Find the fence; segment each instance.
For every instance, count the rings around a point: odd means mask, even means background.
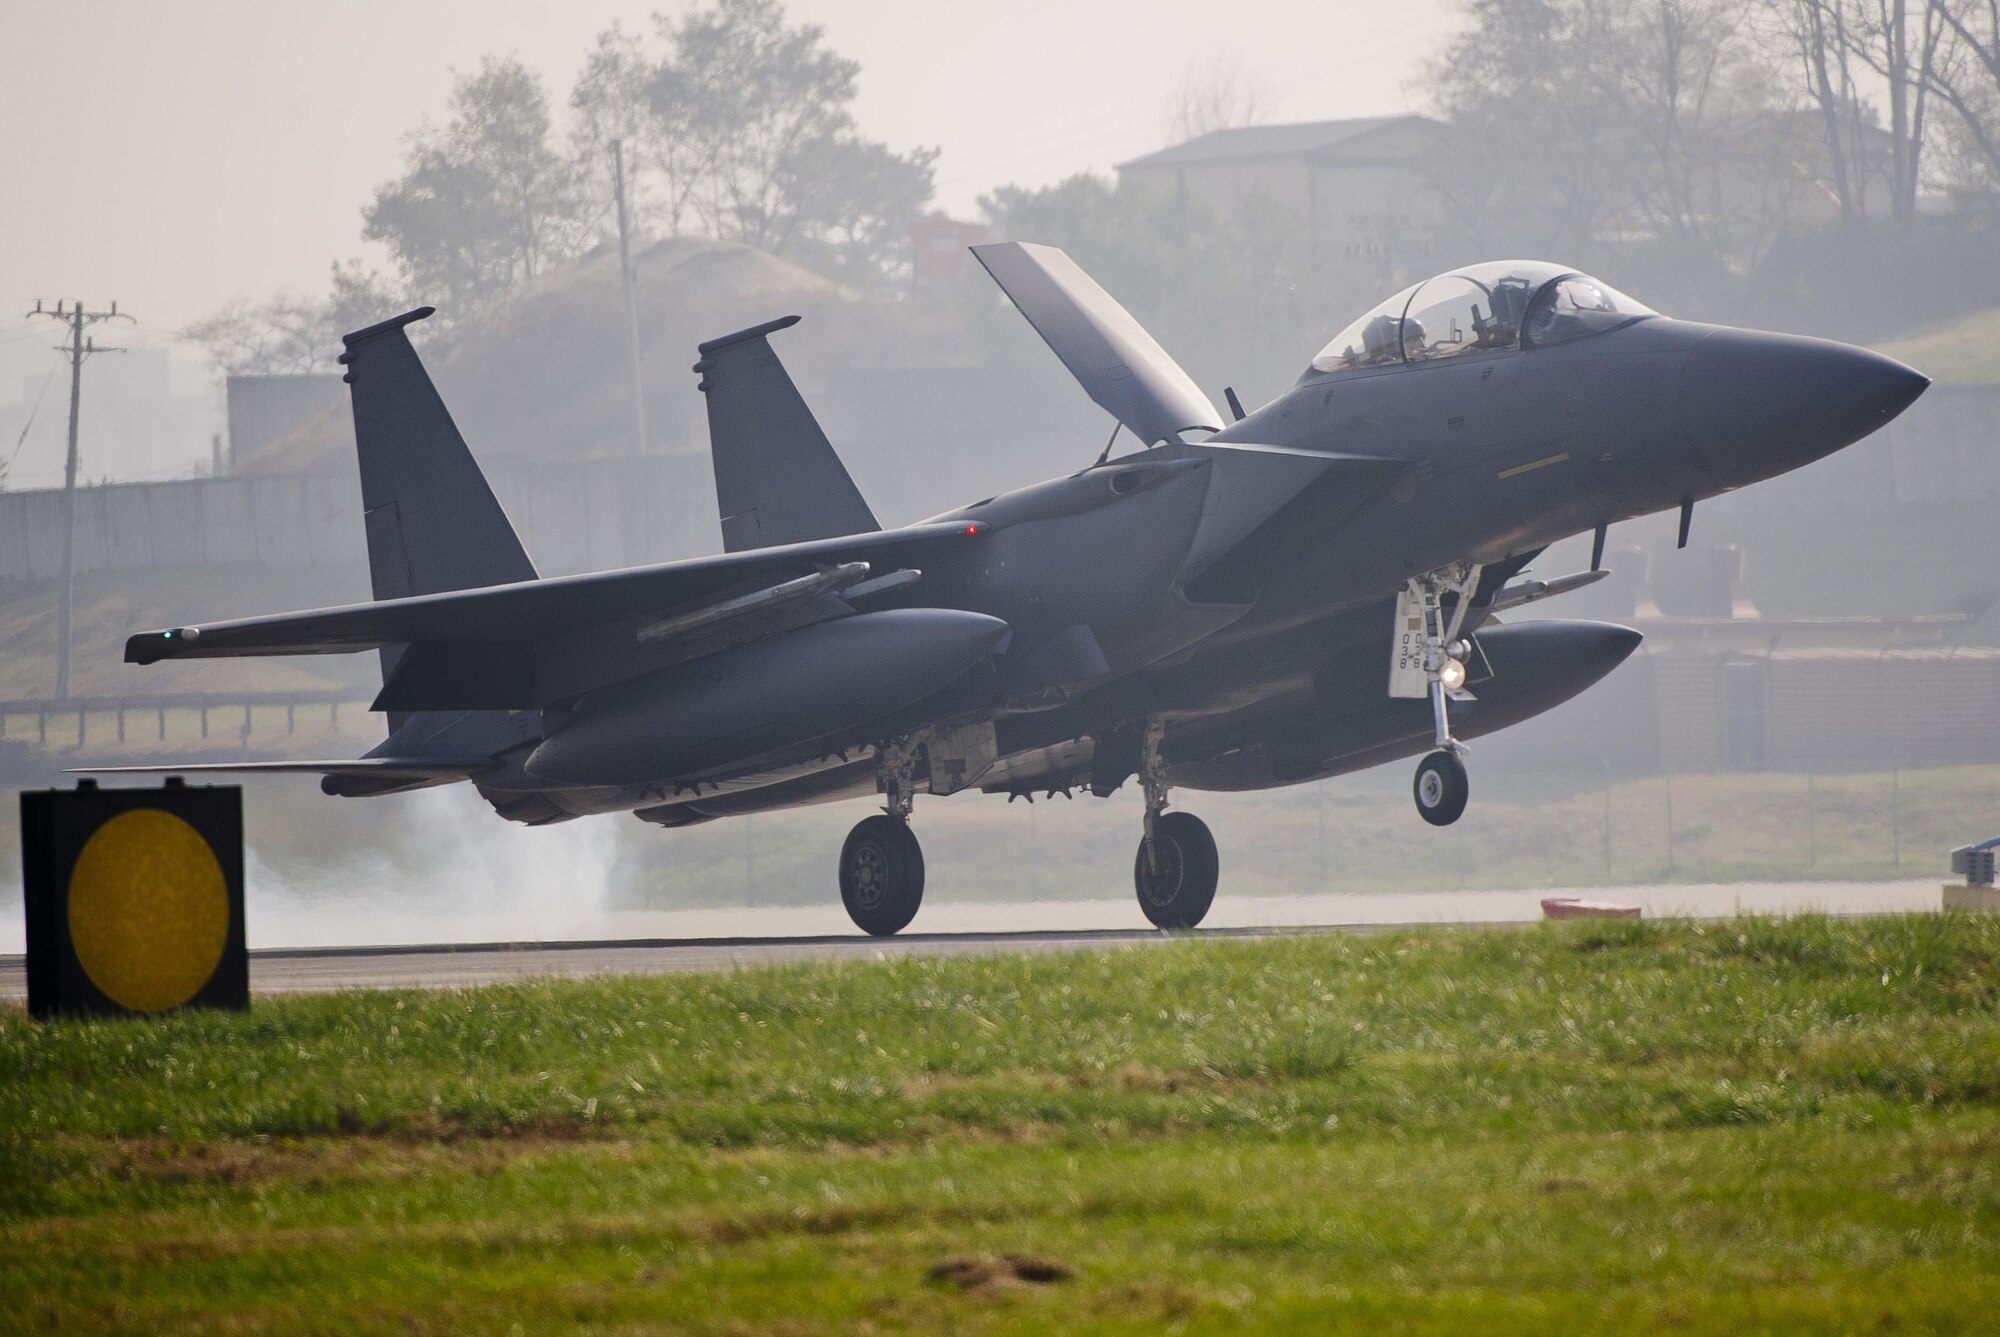
[[[238,738],[247,738],[254,730],[257,710],[284,711],[286,734],[297,732],[301,710],[315,713],[324,709],[328,729],[338,728],[343,705],[352,713],[364,713],[372,697],[347,690],[327,691],[249,691],[233,693],[193,693],[120,697],[81,697],[0,701],[0,739],[14,738],[17,727],[33,719],[33,735],[38,746],[49,747],[52,721],[56,726],[57,746],[64,746],[70,721],[74,722],[74,747],[81,748],[91,741],[90,722],[93,716],[105,720],[111,733],[99,742],[141,742],[145,723],[152,723],[155,742],[167,740],[169,714],[186,714],[198,721],[200,739],[209,739],[212,717],[242,711]]]
[[[347,475],[270,475],[93,486],[77,491],[76,567],[84,571],[235,565],[278,567],[342,565],[366,559],[358,481]],[[570,574],[691,556],[718,548],[712,479],[706,455],[676,454],[549,463],[501,459],[487,468],[489,479],[543,574]],[[61,489],[0,492],[0,583],[60,576],[67,512]]]

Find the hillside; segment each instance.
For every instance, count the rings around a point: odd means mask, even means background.
[[[862,368],[933,369],[967,363],[965,308],[951,302],[919,304],[841,286],[770,254],[737,244],[676,237],[646,246],[633,257],[651,446],[660,450],[702,449],[702,405],[691,368],[699,342],[782,315],[803,315],[801,326],[782,335],[781,351],[803,381],[831,388]],[[632,449],[631,372],[615,252],[601,250],[553,268],[494,307],[456,324],[445,311],[415,331],[427,364],[469,440],[483,454],[553,458],[626,453]],[[347,466],[345,428],[331,418],[318,429],[293,435],[238,467],[264,473]]]

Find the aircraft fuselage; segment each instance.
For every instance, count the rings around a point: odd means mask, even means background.
[[[1312,483],[1213,566],[1182,583],[1185,557],[1213,504],[1215,463],[1197,447],[1167,444],[937,516],[979,525],[980,535],[886,606],[957,609],[1001,620],[1010,630],[992,669],[972,672],[848,729],[721,761],[662,751],[659,776],[631,785],[631,746],[621,739],[619,781],[551,795],[563,812],[640,808],[668,823],[874,792],[873,766],[844,752],[882,735],[943,720],[994,720],[1001,755],[984,787],[1020,791],[1087,782],[1098,739],[1132,718],[1162,715],[1177,722],[1169,752],[1178,784],[1245,789],[1334,774],[1421,752],[1430,742],[1425,705],[1380,695],[1392,600],[1412,576],[1464,561],[1492,566],[1597,526],[1682,506],[1797,467],[1865,436],[1905,406],[1925,382],[1896,362],[1844,345],[1653,318],[1564,344],[1304,377],[1288,392],[1211,439],[1403,461],[1406,471],[1362,486],[1340,471]],[[1547,621],[1474,632],[1492,674],[1475,680],[1462,732],[1473,737],[1555,706],[1601,677],[1636,648],[1637,634],[1596,624]],[[550,785],[524,772],[517,781],[540,790]]]

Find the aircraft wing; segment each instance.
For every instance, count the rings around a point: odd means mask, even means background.
[[[1193,428],[1218,431],[1224,420],[1193,380],[1139,323],[1061,249],[1042,245],[1008,242],[971,247],[975,256],[1095,402],[1111,413],[1146,445],[1181,440],[1180,432]]]
[[[71,767],[68,774],[173,774],[218,773],[315,774],[401,781],[424,779],[449,780],[464,779],[497,766],[492,757],[403,757],[383,756],[334,760],[292,760]]]
[[[951,522],[603,573],[549,579],[138,633],[127,639],[126,662],[148,664],[167,659],[341,653],[408,645],[372,708],[379,710],[534,709],[694,657],[702,652],[849,612],[838,596],[859,594],[872,585],[906,581],[959,544],[978,543],[983,525]]]
[[[882,533],[634,568],[136,633],[127,639],[125,660],[145,665],[168,659],[345,653],[418,642],[508,643],[533,641],[627,618],[681,611],[765,582],[804,574],[827,564],[864,560],[880,575],[902,567],[920,567],[925,556],[953,544],[975,541],[982,527],[956,522],[920,525]]]

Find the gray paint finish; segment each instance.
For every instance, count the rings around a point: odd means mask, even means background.
[[[1225,429],[1193,382],[1117,303],[1057,250],[1008,244],[979,255],[1092,398],[1153,447],[896,530],[872,531],[873,518],[765,340],[785,319],[705,345],[721,509],[799,541],[669,564],[547,580],[534,574],[401,331],[407,317],[353,337],[357,431],[377,585],[410,597],[132,636],[128,660],[414,647],[382,699],[426,708],[384,745],[373,775],[328,767],[327,788],[353,794],[446,781],[483,756],[473,782],[503,816],[535,824],[624,810],[663,826],[888,791],[893,811],[934,774],[1001,795],[1081,787],[1108,794],[1145,766],[1158,787],[1252,789],[1304,782],[1423,752],[1435,743],[1430,702],[1386,695],[1397,595],[1412,578],[1478,564],[1462,608],[1469,695],[1440,707],[1454,736],[1479,738],[1581,693],[1636,649],[1635,631],[1592,621],[1493,621],[1492,601],[1552,541],[1740,488],[1843,448],[1898,415],[1929,383],[1914,370],[1864,349],[1591,306],[1589,280],[1544,264],[1517,328],[1494,325],[1499,279],[1462,312],[1416,297],[1432,325],[1403,321],[1389,356],[1333,355],[1275,400]],[[1535,324],[1574,278],[1582,306]],[[1442,292],[1472,292],[1467,271],[1435,280]]]

